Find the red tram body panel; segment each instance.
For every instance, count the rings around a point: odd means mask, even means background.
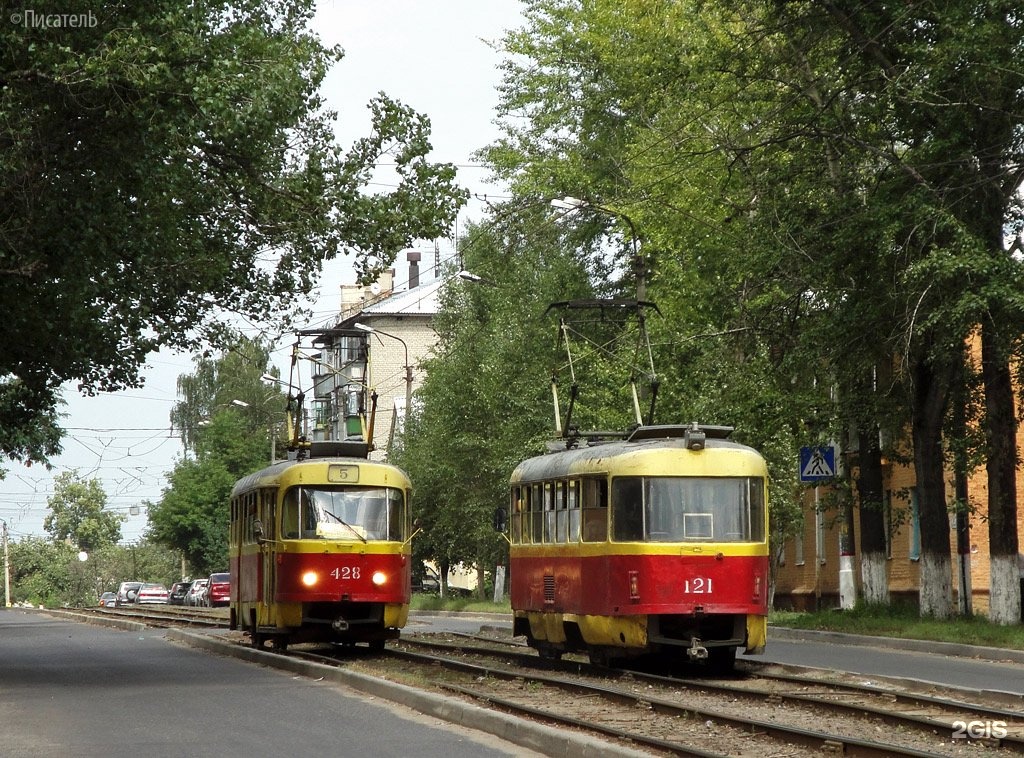
[[[365,642],[376,648],[397,637],[407,619],[411,588],[411,552],[410,481],[399,468],[358,458],[312,458],[278,463],[238,481],[232,493],[230,545],[231,593],[231,626],[249,632],[256,647],[268,640],[281,649],[294,642],[329,641],[350,644]]]
[[[561,558],[557,560],[521,557],[517,559],[511,597],[513,608],[542,608],[552,612],[594,615],[639,615],[672,613],[695,614],[762,614],[766,613],[765,584],[769,564],[766,556],[735,556],[731,557],[664,555],[608,555],[585,558]]]
[[[766,637],[768,564],[766,463],[754,449],[724,439],[730,429],[695,427],[640,427],[627,439],[552,452],[520,463],[511,478],[510,567],[514,630],[544,655],[556,657],[567,651],[585,650],[596,660],[653,653],[670,657],[680,654],[724,667],[732,666],[738,646],[750,653],[763,652]]]

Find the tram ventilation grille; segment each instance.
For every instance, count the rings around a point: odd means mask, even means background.
[[[555,600],[555,579],[553,575],[545,575],[543,579],[544,601],[547,604],[553,604]]]

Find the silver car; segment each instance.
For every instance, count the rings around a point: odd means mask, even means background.
[[[193,583],[185,597],[185,606],[200,607],[205,605],[205,595],[208,582],[208,579],[196,579]]]
[[[116,594],[115,607],[119,607],[123,605],[136,603],[138,598],[138,593],[144,583],[137,581],[127,581],[120,584]]]

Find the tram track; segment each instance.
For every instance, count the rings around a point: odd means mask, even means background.
[[[546,661],[508,636],[408,634],[381,656],[348,647],[325,655],[322,648],[291,649],[289,655],[464,699],[522,718],[598,735],[658,754],[706,756],[804,756],[829,751],[854,756],[890,756],[977,755],[979,745],[995,755],[1024,753],[1024,724],[1014,710],[952,698],[835,681],[752,666],[750,673],[729,679],[657,675],[641,671],[594,667],[584,660]],[[146,609],[104,609],[100,615],[133,618],[154,626],[223,627],[228,622],[214,610]],[[955,722],[1004,725],[1005,736],[998,739],[952,739]]]
[[[193,627],[228,628],[228,621],[222,610],[214,609],[205,609],[170,606],[165,607],[155,606],[123,606],[116,608],[83,608],[75,609],[75,613],[100,618],[113,618],[140,622],[153,627]]]
[[[571,689],[583,680],[607,698],[613,692],[635,708],[645,706],[668,715],[717,724],[731,724],[745,733],[771,734],[775,740],[854,755],[960,755],[966,749],[975,751],[979,743],[1005,754],[1024,752],[1024,726],[1017,711],[955,699],[895,692],[878,688],[820,681],[789,675],[762,674],[727,680],[660,676],[642,672],[595,668],[584,662],[551,662],[518,653],[489,651],[464,643],[451,644],[404,638],[399,646],[443,651],[444,657],[459,656],[455,664],[482,665],[488,676],[523,676],[521,668],[553,670],[570,677],[570,682],[554,685]],[[997,725],[1006,735],[1001,739],[970,740],[953,738],[957,722]],[[498,664],[478,664],[474,661],[491,655]],[[760,753],[776,755],[774,748]],[[829,731],[820,729],[827,719]],[[590,685],[586,681],[600,681],[601,685]]]

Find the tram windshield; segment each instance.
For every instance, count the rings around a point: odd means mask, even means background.
[[[764,479],[758,477],[618,477],[612,483],[612,506],[613,540],[620,541],[677,542],[758,542],[764,540]]]
[[[282,509],[282,536],[286,539],[319,539],[404,541],[405,537],[405,513],[403,492],[399,489],[382,487],[318,486],[314,487],[293,487],[286,492]]]

